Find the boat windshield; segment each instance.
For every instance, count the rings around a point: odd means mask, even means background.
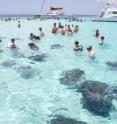
[[[113,11],[112,14],[117,14],[117,11]]]
[[[102,11],[100,15],[100,17],[103,17],[105,13],[105,11]]]

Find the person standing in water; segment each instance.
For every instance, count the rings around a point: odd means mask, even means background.
[[[45,36],[45,34],[40,26],[39,31],[39,36],[41,37]]]
[[[78,41],[75,41],[74,46],[74,51],[81,51],[79,52],[83,51],[83,46],[81,45],[80,44]]]
[[[21,25],[19,20],[18,23],[18,28],[21,28]]]
[[[64,29],[65,32],[67,32],[68,28],[67,24],[65,24]]]
[[[95,37],[98,38],[99,38],[100,34],[99,30],[96,30]]]
[[[34,34],[32,33],[30,33],[30,40],[35,40]]]
[[[16,39],[12,38],[8,45],[8,48],[15,49],[16,47],[15,40]]]
[[[58,26],[58,28],[61,29],[62,27],[62,25],[59,21]]]
[[[105,37],[103,36],[102,35],[100,40],[99,45],[103,45],[104,43]]]
[[[68,26],[67,35],[69,36],[73,35],[72,29],[71,28],[69,24]]]
[[[79,26],[77,26],[79,25],[75,26],[74,31],[74,33],[77,33],[79,30]]]
[[[95,54],[93,49],[91,45],[89,45],[87,49],[88,53],[88,56],[93,59],[95,59]]]
[[[52,33],[57,33],[58,29],[56,25],[56,23],[54,23],[52,29]]]
[[[60,32],[62,35],[65,35],[66,31],[65,33],[64,26],[62,26]]]

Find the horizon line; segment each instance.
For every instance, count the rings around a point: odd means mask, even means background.
[[[0,14],[0,16],[10,15],[8,16],[12,15],[16,15],[19,16],[17,15],[25,16],[29,16],[27,15],[31,16],[29,15],[35,16],[33,15],[38,16],[45,15],[47,14],[8,14],[4,13],[6,14]],[[93,16],[97,14],[70,14],[70,15],[64,15],[66,16],[70,16],[71,15],[76,16],[81,16],[79,15],[84,16]]]

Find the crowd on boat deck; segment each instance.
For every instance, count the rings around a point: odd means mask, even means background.
[[[78,33],[80,29],[79,25],[73,25],[73,24],[71,25],[67,24],[63,25],[60,21],[58,24],[56,23],[53,24],[51,30],[51,32],[54,36],[54,34],[58,34],[58,33],[62,35],[63,36],[65,35],[69,37],[70,36],[74,36],[72,35]],[[42,27],[39,27],[39,34],[38,36],[32,33],[31,32],[29,38],[31,42],[29,43],[28,44],[29,48],[33,49],[33,50],[37,49],[35,50],[39,50],[39,48],[35,43],[34,41],[37,40],[41,40],[41,37],[42,39],[45,35],[45,32],[44,32]],[[76,40],[75,42],[74,40],[73,50],[76,52],[83,52],[84,48],[82,44],[80,44],[80,42]],[[94,37],[99,39],[99,45],[103,45],[104,43],[105,37],[102,35],[101,34],[99,30],[97,29],[95,32]],[[88,44],[90,45],[86,48],[85,49],[87,50],[87,54],[89,57],[94,59],[95,57],[96,59],[95,54],[95,53],[92,45]],[[17,48],[17,46],[15,42],[15,38],[12,38],[8,44],[8,48],[13,49]],[[19,20],[17,25],[19,29],[20,27],[21,29],[21,23]],[[1,42],[2,42],[1,38],[0,41]]]

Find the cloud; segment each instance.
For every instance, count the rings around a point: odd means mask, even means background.
[[[117,3],[117,0],[95,0],[98,2],[102,2],[111,3],[109,4]]]

